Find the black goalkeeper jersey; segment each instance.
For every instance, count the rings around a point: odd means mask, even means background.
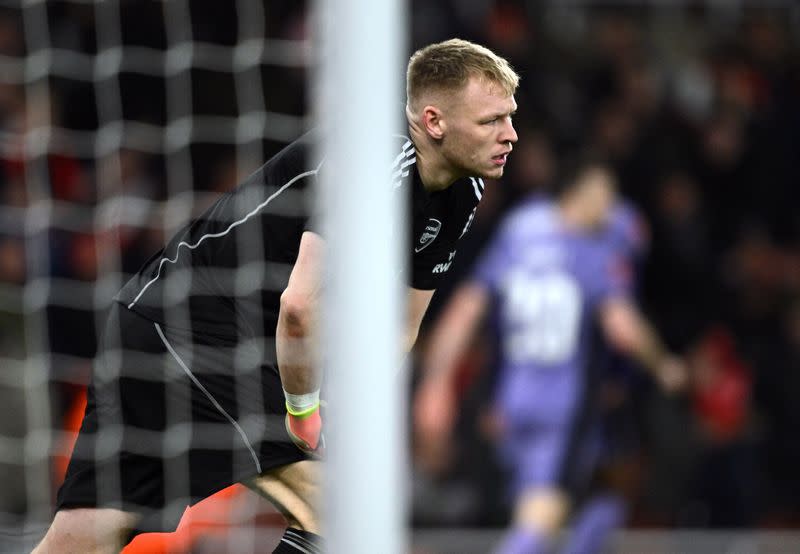
[[[320,167],[314,167],[310,153],[312,136],[308,134],[287,146],[235,189],[224,195],[199,218],[183,227],[160,252],[154,255],[114,298],[148,319],[171,327],[235,339],[243,337],[275,337],[280,295],[287,285],[304,230],[313,230],[311,216],[315,183]],[[453,261],[458,241],[469,229],[484,188],[483,180],[476,178],[461,179],[442,191],[426,193],[417,170],[414,145],[409,139],[399,136],[391,179],[386,184],[400,193],[410,194],[413,219],[409,229],[409,286],[419,289],[435,289]]]

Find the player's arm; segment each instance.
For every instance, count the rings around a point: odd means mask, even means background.
[[[468,282],[457,288],[434,327],[424,352],[422,360],[423,380],[430,382],[449,382],[458,360],[463,355],[486,312],[489,302],[488,292],[484,286],[473,282]]]
[[[277,329],[277,358],[284,389],[291,393],[301,393],[318,387],[321,379],[318,367],[318,345],[316,340],[320,294],[321,259],[325,241],[315,233],[307,232],[302,236],[298,257],[291,274],[287,287],[282,294]],[[402,340],[403,353],[408,353],[416,342],[422,321],[435,291],[409,288],[406,299],[407,307]]]
[[[414,403],[414,415],[421,463],[434,472],[445,462],[449,435],[456,417],[456,401],[453,388],[453,378],[458,361],[467,349],[487,310],[489,303],[489,295],[486,288],[476,283],[466,283],[457,289],[434,326],[423,350],[421,363],[423,375]]]
[[[654,328],[641,313],[634,303],[624,297],[611,297],[600,306],[600,316],[601,326],[606,338],[612,346],[633,358],[656,377],[667,390],[675,390],[683,386],[686,379],[686,372],[683,362],[667,350]]]
[[[319,235],[307,231],[302,236],[297,259],[292,271],[286,288],[281,295],[279,313],[276,332],[276,352],[279,369],[284,389],[288,392],[296,394],[306,393],[319,388],[321,378],[319,370],[319,346],[317,340],[318,315],[321,292],[321,276],[324,241]]]
[[[423,318],[428,308],[435,290],[422,290],[409,287],[407,295],[407,306],[405,326],[403,338],[403,353],[406,354],[410,352],[416,342],[421,324]]]
[[[318,332],[321,291],[321,276],[324,241],[318,234],[307,231],[302,236],[297,259],[293,268],[286,288],[281,295],[276,334],[276,356],[287,406],[287,430],[294,441],[302,450],[313,451],[318,445],[321,422],[319,415],[319,394],[321,379]]]

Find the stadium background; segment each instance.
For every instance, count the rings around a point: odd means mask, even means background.
[[[642,211],[650,249],[643,266],[642,301],[671,346],[688,355],[696,378],[686,396],[666,399],[645,380],[629,375],[609,387],[614,419],[625,429],[613,466],[618,483],[632,503],[631,528],[792,528],[800,524],[800,445],[796,438],[800,415],[800,206],[800,6],[794,2],[546,2],[499,0],[420,0],[409,3],[410,48],[454,36],[480,41],[508,58],[522,76],[516,125],[521,138],[502,182],[488,192],[453,272],[456,278],[466,271],[500,216],[526,194],[547,189],[557,177],[561,153],[587,145],[613,159],[623,193]],[[35,536],[47,519],[69,444],[69,430],[79,410],[103,314],[119,284],[162,245],[171,232],[310,125],[308,70],[312,44],[308,4],[296,1],[111,1],[5,2],[0,11],[0,495],[0,537]],[[414,522],[419,526],[501,527],[508,515],[499,474],[488,457],[465,454],[486,447],[484,433],[467,416],[459,429],[458,464],[435,478],[415,471]],[[246,521],[275,524],[262,505],[246,500]],[[483,399],[474,393],[465,399],[464,414],[480,414]],[[439,292],[428,321],[433,320],[450,287]],[[468,379],[478,362],[463,369]]]

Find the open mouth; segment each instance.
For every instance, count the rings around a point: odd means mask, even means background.
[[[506,164],[507,158],[509,153],[507,152],[496,156],[492,156],[492,160],[495,165],[499,165],[501,166]]]

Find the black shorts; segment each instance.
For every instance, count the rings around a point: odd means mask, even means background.
[[[285,405],[279,374],[273,367],[262,365],[263,354],[256,343],[238,343],[222,338],[165,328],[115,303],[109,316],[101,352],[96,361],[83,422],[63,484],[58,493],[56,509],[87,507],[111,507],[143,515],[137,531],[173,531],[186,507],[230,485],[307,457],[291,443],[284,427]]]

